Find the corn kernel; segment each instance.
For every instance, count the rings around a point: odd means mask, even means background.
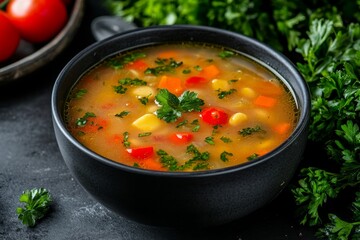
[[[245,122],[248,118],[246,114],[239,112],[234,114],[230,117],[229,122],[229,124],[233,126],[236,126],[241,124]]]
[[[155,94],[154,90],[150,87],[146,86],[139,86],[141,87],[137,87],[133,89],[133,94],[137,96],[136,97],[140,98],[143,97],[148,97],[149,99],[154,98]]]
[[[140,130],[145,131],[153,131],[161,126],[162,123],[160,119],[157,118],[154,114],[148,113],[135,120],[132,124],[132,125]]]
[[[219,89],[223,91],[227,91],[230,90],[230,83],[229,85],[228,81],[219,79],[215,79],[213,80],[212,81],[212,88],[215,90],[219,90]]]

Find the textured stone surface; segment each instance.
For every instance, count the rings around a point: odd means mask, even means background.
[[[285,192],[270,205],[247,217],[229,225],[207,229],[185,229],[179,230],[158,228],[136,224],[114,214],[91,198],[73,178],[64,163],[57,146],[53,132],[50,108],[50,100],[52,87],[57,75],[68,60],[76,53],[86,46],[94,41],[90,33],[89,22],[96,14],[91,3],[87,9],[86,15],[81,29],[71,46],[54,61],[40,70],[15,82],[0,87],[0,239],[47,239],[51,240],[70,239],[149,239],[240,239],[244,240],[253,239],[312,239],[310,230],[300,228],[292,217],[293,211],[289,193]],[[22,205],[17,201],[22,191],[35,187],[46,187],[51,193],[54,200],[50,213],[34,228],[28,228],[22,225],[15,212],[16,208]]]

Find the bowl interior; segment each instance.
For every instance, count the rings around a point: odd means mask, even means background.
[[[240,53],[256,61],[277,75],[288,87],[292,92],[299,110],[299,119],[297,125],[289,138],[277,148],[263,157],[260,157],[256,160],[236,167],[245,168],[263,161],[270,158],[293,142],[297,137],[307,126],[310,108],[309,92],[306,84],[302,77],[295,67],[286,57],[267,46],[251,38],[235,33],[215,28],[200,26],[162,26],[131,30],[96,43],[83,50],[69,62],[60,74],[54,86],[52,100],[53,116],[56,123],[60,128],[64,135],[78,147],[89,154],[106,163],[116,167],[129,168],[122,164],[112,162],[88,150],[75,140],[66,129],[63,113],[66,99],[69,91],[78,79],[87,71],[106,59],[120,53],[155,44],[160,44],[186,42],[204,43],[216,45],[224,47]],[[131,168],[131,172],[139,170]],[[210,170],[216,172],[224,170]]]

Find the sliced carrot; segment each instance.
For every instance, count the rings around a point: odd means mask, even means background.
[[[254,102],[255,105],[268,108],[275,106],[276,102],[277,104],[277,99],[271,97],[263,96],[265,95],[261,95],[257,97]]]
[[[166,52],[162,52],[158,54],[158,58],[167,59],[173,58],[177,57],[178,53],[175,51],[164,51]]]
[[[137,164],[141,167],[139,168],[150,170],[161,171],[165,171],[165,170],[161,164],[162,163],[158,162],[152,158],[149,158],[138,161]]]
[[[220,72],[220,70],[216,66],[212,64],[213,65],[210,65],[206,67],[205,66],[201,72],[201,75],[205,76],[205,77],[210,79],[216,77]]]
[[[140,59],[139,59],[129,63],[126,66],[126,68],[135,69],[133,70],[143,71],[148,68],[148,64],[142,60]]]
[[[290,123],[284,122],[286,123],[281,123],[276,125],[274,128],[275,131],[280,134],[285,134],[289,132],[291,125]]]
[[[183,90],[182,82],[180,78],[166,76],[162,76],[160,80],[159,85],[158,87],[161,89],[166,89],[170,92],[178,96],[182,93],[184,89]]]

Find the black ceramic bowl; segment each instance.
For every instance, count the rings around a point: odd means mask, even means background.
[[[90,46],[81,52],[70,61],[60,74],[53,88],[52,101],[52,113],[56,138],[63,157],[72,174],[89,194],[105,206],[125,217],[141,223],[160,226],[180,227],[191,226],[207,226],[224,224],[240,218],[256,210],[270,202],[281,192],[291,179],[301,161],[306,143],[310,106],[309,92],[306,84],[300,74],[289,60],[277,52],[253,39],[231,32],[207,27],[195,26],[165,26],[133,30],[104,40]],[[190,41],[219,45],[243,53],[255,59],[284,78],[287,84],[292,90],[300,111],[298,124],[289,138],[279,147],[266,155],[248,163],[224,169],[199,172],[159,172],[140,169],[127,166],[102,157],[83,146],[70,134],[66,128],[63,115],[65,100],[69,91],[82,74],[103,60],[118,53],[153,44]]]

